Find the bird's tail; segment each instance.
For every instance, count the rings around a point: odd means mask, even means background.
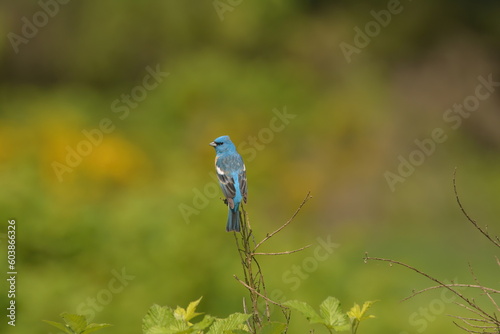
[[[240,232],[240,220],[239,209],[239,205],[235,205],[234,209],[229,208],[228,214],[228,218],[226,227],[226,231],[228,232],[233,231]]]

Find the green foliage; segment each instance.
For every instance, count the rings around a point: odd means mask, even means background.
[[[15,53],[8,38],[0,39],[0,107],[1,215],[18,219],[25,227],[20,235],[19,261],[32,293],[19,293],[15,302],[23,307],[18,326],[0,326],[1,334],[42,333],[46,326],[40,319],[56,319],[62,310],[90,314],[98,311],[84,301],[95,297],[112,277],[110,265],[125,266],[131,275],[142,275],[105,305],[97,304],[101,318],[129,329],[137,325],[163,285],[161,295],[164,300],[184,300],[185,296],[218,296],[205,310],[209,314],[227,315],[238,309],[240,287],[230,283],[236,267],[231,237],[224,233],[225,214],[214,194],[213,150],[207,145],[216,135],[227,134],[247,149],[242,151],[247,166],[255,228],[272,227],[309,188],[319,200],[303,217],[306,222],[274,241],[275,251],[311,242],[318,236],[332,233],[343,253],[334,253],[313,272],[316,282],[336,282],[332,289],[300,279],[300,287],[280,278],[314,252],[314,248],[281,259],[276,266],[262,261],[269,283],[281,291],[282,299],[321,300],[331,294],[343,301],[380,299],[395,300],[420,285],[419,278],[362,265],[357,259],[365,251],[397,255],[412,262],[423,257],[429,270],[449,279],[455,278],[457,266],[467,257],[478,273],[491,271],[482,248],[473,242],[466,224],[458,224],[458,215],[449,196],[449,173],[456,164],[465,171],[464,190],[485,221],[498,221],[500,208],[485,205],[485,199],[500,198],[500,137],[497,130],[498,90],[453,131],[441,118],[446,110],[474,93],[476,76],[492,73],[497,83],[500,30],[497,1],[401,1],[404,11],[396,16],[347,64],[338,45],[357,42],[354,27],[363,29],[387,8],[388,1],[216,1],[232,5],[221,21],[212,1],[0,1],[0,29],[5,35],[29,33],[29,19],[36,35]],[[399,156],[408,158],[418,137],[420,141],[441,127],[449,138],[392,193],[384,182],[383,172],[398,170]],[[106,117],[116,126],[59,182],[51,164],[65,161],[69,147],[86,149],[84,131],[94,131]],[[424,306],[418,298],[390,310],[390,316],[375,322],[379,333],[416,332],[424,329],[409,322],[409,316]],[[148,67],[157,68],[172,74],[124,113],[111,109],[113,102],[140,91]],[[449,319],[443,314],[452,313],[453,303],[446,303],[446,309],[431,322],[419,313],[419,322],[429,324],[427,332],[449,332]],[[268,130],[281,127],[271,110],[285,105],[297,118],[270,138]],[[186,223],[178,208],[184,204],[194,209]],[[445,240],[456,256],[443,252],[442,235],[454,234]],[[33,18],[50,18],[41,28],[34,25]],[[484,285],[496,284],[496,275],[486,275]],[[1,228],[0,247],[5,247],[5,229]],[[362,297],[357,297],[359,285],[364,287]],[[281,189],[279,198],[269,189]],[[117,325],[106,331],[120,333]],[[294,332],[304,333],[306,328],[294,328]]]
[[[373,315],[365,315],[366,312],[374,302],[369,301],[364,303],[362,309],[357,303],[346,313],[343,312],[339,300],[333,297],[329,297],[321,303],[319,308],[320,310],[319,314],[308,304],[304,302],[295,300],[289,301],[283,304],[302,313],[309,321],[312,324],[318,323],[323,325],[331,332],[338,332],[351,330],[352,334],[356,334],[360,322],[366,319],[373,318]]]
[[[266,323],[262,328],[260,332],[260,334],[280,334],[286,331],[286,324],[277,322],[268,322],[270,323]]]
[[[111,326],[110,324],[99,324],[91,323],[89,324],[85,316],[75,314],[63,313],[59,316],[64,320],[64,324],[62,323],[51,321],[45,320],[43,321],[57,328],[63,332],[69,334],[88,334],[101,329]]]
[[[195,301],[190,303],[186,309],[182,308],[178,306],[174,312],[174,315],[176,319],[182,320],[187,322],[193,318],[197,316],[203,314],[201,313],[196,313],[195,310],[202,298],[201,296],[199,299]]]
[[[239,313],[234,313],[223,319],[213,317],[209,315],[205,315],[201,321],[193,324],[190,320],[202,314],[195,312],[198,305],[201,300],[201,298],[193,302],[185,309],[178,306],[175,310],[167,306],[153,305],[149,310],[143,320],[142,329],[144,334],[180,334],[195,333],[200,334],[204,333],[211,334],[225,333],[232,334],[249,333],[245,323],[251,315]],[[271,331],[270,333],[278,333]]]
[[[224,319],[217,319],[209,329],[208,334],[229,333],[233,332],[236,333],[250,333],[246,330],[247,326],[243,323],[251,316],[249,314],[235,313]]]

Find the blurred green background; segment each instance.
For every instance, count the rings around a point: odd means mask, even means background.
[[[0,323],[1,333],[55,333],[42,319],[57,320],[61,311],[86,313],[94,321],[114,324],[102,333],[139,333],[142,318],[151,304],[182,306],[204,295],[200,310],[220,317],[239,311],[246,292],[231,275],[241,273],[233,235],[224,232],[226,213],[212,178],[214,153],[208,143],[222,134],[230,135],[246,161],[249,186],[248,211],[257,240],[287,221],[309,190],[313,196],[292,225],[271,240],[265,251],[281,251],[314,245],[299,254],[261,259],[268,289],[283,299],[300,299],[317,306],[328,294],[341,299],[345,309],[367,300],[380,300],[371,312],[378,317],[361,325],[360,333],[444,333],[459,332],[447,315],[462,312],[437,290],[400,303],[413,290],[433,285],[412,272],[380,263],[363,263],[363,253],[405,261],[444,280],[471,282],[468,261],[484,285],[499,284],[494,249],[461,215],[453,194],[452,177],[456,166],[461,197],[471,216],[498,234],[500,183],[500,101],[496,85],[485,91],[479,78],[500,81],[500,4],[496,1],[291,1],[69,1],[3,1],[0,6],[0,139],[2,256],[5,260],[7,219],[17,220],[17,326],[8,326],[5,316]],[[402,160],[412,159],[419,165],[401,182],[387,183],[387,172],[397,174]],[[325,259],[314,257],[320,238],[338,245]],[[471,102],[473,111],[450,122],[450,107]],[[290,333],[308,333],[308,326],[300,314],[293,314]],[[447,139],[442,143],[429,142],[434,129],[442,129]],[[3,279],[0,301],[4,313],[9,301]],[[426,142],[430,154],[419,153],[415,140]],[[474,97],[478,89],[489,97],[480,100]],[[275,115],[288,113],[285,123]],[[356,51],[345,56],[345,45]]]

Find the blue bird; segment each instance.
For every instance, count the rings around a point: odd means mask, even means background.
[[[240,226],[239,205],[243,199],[246,204],[247,200],[247,188],[246,169],[242,158],[228,136],[222,136],[217,138],[209,144],[215,148],[216,153],[215,162],[215,166],[220,186],[225,197],[228,207],[228,218],[226,227],[226,231],[233,231],[240,232]]]

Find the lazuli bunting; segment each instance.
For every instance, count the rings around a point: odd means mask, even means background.
[[[218,177],[220,186],[227,202],[228,208],[228,218],[226,227],[226,231],[240,231],[240,227],[239,206],[242,200],[246,203],[247,199],[247,188],[246,169],[242,158],[228,136],[222,136],[217,138],[209,144],[214,147],[216,152],[215,163],[216,172]]]

